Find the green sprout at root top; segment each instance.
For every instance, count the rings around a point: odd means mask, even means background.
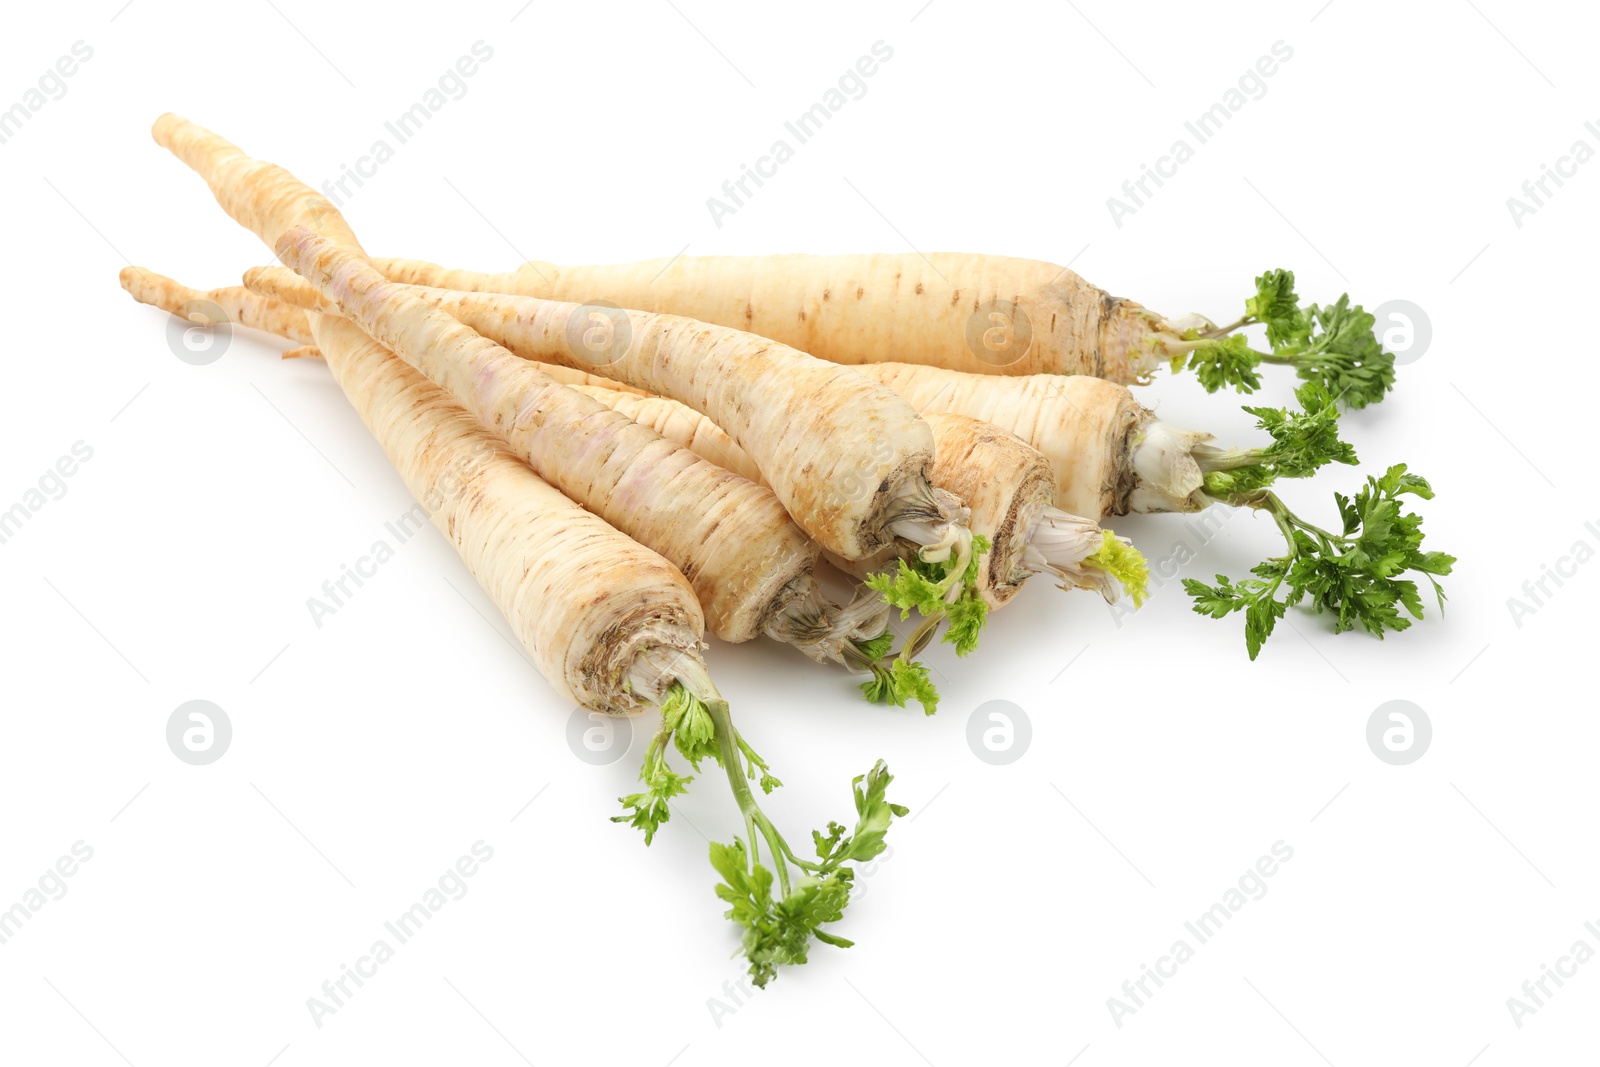
[[[859,685],[868,702],[905,708],[909,700],[917,700],[927,716],[937,712],[939,695],[929,675],[929,668],[920,662],[897,656],[885,662],[874,662],[870,666],[871,677]]]
[[[915,555],[899,559],[896,571],[870,575],[865,584],[883,595],[887,603],[900,610],[902,621],[915,609],[924,619],[946,619],[948,624],[943,640],[954,645],[958,655],[966,655],[976,647],[987,615],[987,606],[976,589],[983,558],[990,548],[988,538],[974,534],[965,564],[957,573],[954,556],[944,561],[928,562]]]
[[[1136,548],[1118,538],[1111,530],[1103,530],[1101,546],[1092,554],[1083,560],[1083,564],[1104,571],[1117,581],[1133,601],[1135,608],[1142,607],[1147,598],[1149,573],[1146,559]]]
[[[899,654],[891,655],[895,635],[888,629],[872,640],[854,642],[846,653],[853,664],[870,675],[867,681],[860,683],[858,687],[870,703],[906,707],[909,700],[916,700],[928,716],[937,711],[939,695],[926,666],[915,659],[931,637],[931,625],[925,622],[906,641]]]
[[[645,784],[644,790],[618,799],[628,813],[612,817],[613,822],[625,822],[644,832],[647,845],[651,843],[655,834],[670,818],[670,800],[686,791],[694,776],[676,774],[667,763],[667,753],[673,746],[698,771],[702,759],[720,759],[715,736],[715,728],[705,704],[689,693],[681,682],[673,682],[660,704],[661,722],[647,749],[639,777]],[[763,786],[769,793],[772,787],[763,781]]]
[[[953,645],[958,655],[966,655],[975,649],[987,618],[988,606],[976,587],[989,541],[981,535],[974,535],[966,562],[958,570],[954,558],[930,563],[917,556],[899,559],[895,571],[868,576],[865,584],[880,593],[888,604],[900,610],[902,621],[915,609],[923,620],[906,640],[899,654],[889,659],[893,636],[888,632],[871,642],[857,643],[860,661],[872,676],[858,687],[870,702],[905,707],[909,700],[916,700],[930,716],[937,710],[938,696],[927,667],[914,659],[927,645],[941,621],[945,623],[944,641]]]
[[[1190,330],[1177,342],[1164,342],[1175,372],[1186,364],[1209,393],[1228,386],[1250,394],[1262,384],[1256,368],[1263,363],[1293,367],[1300,378],[1320,384],[1337,401],[1358,409],[1380,401],[1395,383],[1395,356],[1385,350],[1375,336],[1375,317],[1344,294],[1332,305],[1299,305],[1292,271],[1271,270],[1256,279],[1256,293],[1245,301],[1245,314],[1231,325],[1208,330]],[[1256,351],[1238,330],[1257,323],[1265,326],[1270,352]]]

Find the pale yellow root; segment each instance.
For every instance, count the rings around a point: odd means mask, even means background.
[[[412,295],[412,288],[387,282],[358,257],[301,227],[279,239],[278,255],[336,302],[341,312],[439,384],[555,486],[678,566],[701,598],[711,632],[731,642],[753,639],[810,583],[818,551],[769,490],[753,484],[543,374],[537,364],[519,358]]]
[[[284,323],[293,326],[297,314],[303,320],[306,311],[340,315],[338,307],[292,271],[280,268],[252,268],[245,272],[242,292],[252,297],[261,317],[267,319],[281,316]],[[649,392],[609,378],[554,364],[541,364],[540,369],[556,381],[573,386],[589,386],[641,397],[652,396]],[[311,345],[283,352],[282,358],[320,358],[320,353]],[[295,334],[267,325],[256,326],[289,339],[299,339]],[[201,296],[234,290],[214,290]],[[144,271],[143,267],[129,270]]]
[[[321,329],[323,344],[339,357],[328,362],[356,409],[382,445],[422,508],[453,544],[505,616],[538,669],[563,698],[612,715],[638,712],[654,695],[629,691],[629,684],[651,673],[637,670],[634,660],[641,652],[688,652],[695,657],[703,622],[700,606],[680,573],[665,560],[619,532],[542,481],[435,386],[349,324],[328,318]],[[126,268],[119,277],[124,288],[137,300],[191,321],[236,323],[294,340],[312,341],[312,326],[303,310],[265,300],[241,288],[194,290],[146,269]],[[595,601],[594,588],[614,588],[617,594]],[[321,348],[304,345],[285,354],[321,353]]]
[[[760,471],[747,453],[707,416],[669,398],[639,395],[614,388],[609,385],[574,385],[575,389],[635,421],[649,427],[664,438],[691,450],[705,459],[758,484],[764,484]]]
[[[260,330],[306,345],[311,342],[310,328],[305,313],[299,309],[258,295],[241,286],[198,291],[143,268],[131,266],[120,271],[119,279],[124,289],[139,302],[164,310],[184,320],[209,324],[229,322]]]
[[[656,548],[682,570],[702,599],[712,631],[729,642],[754,638],[809,578],[818,550],[787,517],[772,493],[705,462],[539,372],[535,366],[510,356],[462,326],[436,320],[382,339],[451,392],[567,494]],[[367,270],[365,252],[338,211],[281,167],[250,158],[225,139],[169,114],[156,121],[154,136],[204,178],[226,212],[281,252],[283,234],[295,229],[303,247],[344,263],[349,271]],[[473,354],[487,377],[462,378]],[[412,300],[420,314],[435,312]]]
[[[1115,579],[1082,561],[1100,548],[1103,532],[1095,521],[1074,516],[1052,505],[1056,480],[1049,460],[1019,438],[995,426],[960,415],[936,413],[926,416],[936,440],[935,483],[968,501],[971,532],[988,537],[992,546],[976,586],[991,609],[1005,605],[1033,574],[1049,571],[1062,581],[1064,587],[1089,589],[1114,602],[1123,592]],[[759,473],[746,453],[707,417],[665,397],[643,398],[600,387],[583,387],[579,390],[711,461],[732,470]],[[831,555],[831,563],[859,579],[890,565],[905,549],[889,549],[866,561],[847,561]]]
[[[216,134],[169,112],[156,119],[151,136],[205,180],[225,212],[259,237],[271,249],[282,232],[299,224],[306,227],[366,259],[366,254],[340,212],[328,200],[277,165],[250,158],[241,149]]]
[[[674,406],[674,410],[690,411],[696,418],[710,420],[697,411],[692,411],[674,400],[669,400],[665,397],[653,397],[642,389],[636,389],[600,376],[572,370],[566,366],[556,366],[552,363],[541,363],[539,369],[565,386],[572,386],[580,392],[595,396],[595,390],[638,400],[660,400]],[[282,358],[286,360],[320,360],[322,354],[313,343],[283,350]],[[654,412],[653,408],[646,406],[637,410],[648,414],[643,418],[628,417],[653,427],[653,419],[669,417],[669,411]],[[745,470],[727,468],[742,477],[751,477]],[[760,470],[749,467],[748,471],[760,476]],[[616,406],[608,402],[608,409]],[[749,478],[754,482],[759,478]]]
[[[300,308],[308,312],[339,314],[338,306],[303,278],[286,268],[281,267],[253,267],[245,271],[242,280],[245,288],[263,298],[286,305]]]
[[[281,359],[323,358],[319,349],[312,343],[307,313],[302,307],[256,293],[246,286],[200,290],[191,288],[146,268],[134,266],[123,269],[119,276],[122,286],[139,302],[158,308],[185,320],[211,324],[223,322],[249,327],[300,344],[281,353]],[[604,377],[553,365],[542,365],[540,369],[560,383],[576,386],[597,387],[643,398],[651,394]],[[318,304],[326,304],[318,295]]]
[[[1050,460],[1056,479],[1055,505],[1063,511],[1095,519],[1128,513],[1137,483],[1130,452],[1140,431],[1154,420],[1154,414],[1136,402],[1126,387],[1087,376],[1042,375],[1011,377],[960,373],[906,364],[885,363],[859,369],[909,400],[922,414],[955,413],[989,422],[1022,438]]]
[[[1163,359],[1156,347],[1167,332],[1166,320],[1131,301],[1111,296],[1065,268],[1050,263],[999,256],[948,253],[875,255],[726,257],[693,257],[597,266],[561,266],[537,261],[501,274],[454,270],[416,260],[378,259],[374,265],[393,280],[441,288],[505,293],[576,302],[608,301],[622,307],[674,314],[760,334],[835,363],[909,362],[983,374],[1088,374],[1126,384],[1145,380]]]
[[[501,488],[502,507],[488,508],[468,530],[458,528],[477,505],[470,500],[439,522],[526,642],[545,637],[536,663],[554,685],[587,706],[628,713],[655,699],[675,676],[704,700],[716,695],[697,649],[705,621],[692,588],[661,558],[592,516],[589,531],[606,530],[607,550],[630,549],[618,559],[635,561],[652,577],[658,564],[669,573],[634,596],[625,585],[616,608],[611,608],[613,574],[597,549],[581,551],[581,542],[541,557],[517,556],[512,549],[527,540],[520,531],[546,510],[547,499],[577,508],[513,458],[513,464],[555,496],[526,506],[521,517],[508,517],[517,489]],[[306,225],[353,256],[367,257],[342,216],[329,202],[280,167],[250,158],[225,139],[169,113],[156,121],[152,135],[204,179],[226,212],[272,247],[283,232]],[[357,345],[361,331],[329,316],[311,320],[313,338],[324,355],[337,363],[344,349],[330,350],[332,343]],[[425,443],[419,451],[397,454],[418,465],[430,461]],[[546,559],[536,591],[525,595],[524,585]],[[395,458],[413,489],[428,484]],[[675,576],[677,596],[655,600]],[[382,441],[404,431],[375,428]],[[572,667],[574,649],[584,660]],[[622,562],[619,577],[634,564]],[[418,375],[417,384],[437,389]],[[347,391],[358,386],[340,378]],[[551,599],[548,612],[540,600]]]
[[[966,373],[910,364],[878,363],[855,368],[902,396],[925,416],[947,412],[976,418],[1014,433],[1045,455],[1056,474],[1056,507],[1071,514],[1094,518],[1138,512],[1202,510],[1206,503],[1199,493],[1201,473],[1188,450],[1211,439],[1210,435],[1172,429],[1157,421],[1151,411],[1138,404],[1126,387],[1090,377],[1046,374],[1014,377]],[[282,267],[253,270],[246,278],[248,288],[308,307],[319,307],[320,297]],[[417,289],[432,302],[459,309],[473,304],[470,295]],[[654,406],[648,420],[653,425],[674,415],[670,407]],[[741,470],[742,456],[730,469]]]
[[[1010,600],[1033,572],[1022,566],[1028,536],[1036,519],[1051,505],[1055,481],[1047,459],[1012,435],[989,424],[954,414],[933,414],[926,417],[937,441],[933,476],[935,483],[961,497],[970,510],[972,534],[987,537],[992,547],[979,573],[978,591],[991,608],[998,608]],[[832,563],[859,579],[892,565],[897,554],[891,551],[865,561],[847,561],[829,557]]]
[[[550,364],[541,364],[539,369],[556,381],[592,395],[599,391],[640,401],[657,401],[671,404],[675,410],[658,412],[650,405],[635,409],[648,414],[633,420],[654,426],[653,420],[684,412],[694,415],[699,420],[709,422],[705,417],[683,406],[601,377]],[[302,345],[282,352],[281,359],[324,358],[316,345]],[[759,485],[759,473],[751,465],[741,469],[720,464],[747,478],[754,472]]]
[[[641,657],[666,654],[697,662],[703,619],[694,591],[673,566],[550,487],[426,378],[342,319],[318,317],[313,324],[316,340],[337,380],[416,498],[506,618],[537,668],[562,697],[603,713],[631,714],[653,702],[661,693],[629,690],[650,673],[639,669]]]
[[[843,665],[853,670],[860,668],[846,647],[850,641],[870,640],[884,631],[888,609],[875,594],[863,593],[849,605],[841,606],[829,602],[809,574],[784,591],[782,602],[769,611],[762,629],[771,638],[790,645],[819,663]],[[666,398],[652,397],[610,380],[554,365],[539,365],[541,371],[660,433],[666,438],[735,473],[751,472],[759,477],[748,457],[703,415]],[[240,325],[239,308],[254,308],[263,322],[281,325],[316,318],[296,306],[258,295],[255,304],[234,305],[228,321]],[[281,359],[324,358],[316,345],[302,345],[282,352]],[[161,279],[175,292],[186,288],[168,279]],[[142,276],[162,277],[142,268],[130,268]],[[327,304],[336,313],[338,306]]]
[[[751,456],[797,523],[823,547],[845,558],[862,558],[890,545],[895,535],[890,529],[907,500],[932,499],[926,476],[933,450],[932,435],[910,404],[862,375],[753,334],[679,317],[493,294],[415,288],[411,293],[525,359],[594,371],[638,388],[675,399],[713,418]],[[306,306],[321,307],[278,268],[257,268],[245,276],[251,289]],[[602,346],[603,360],[586,347],[595,331],[618,341]]]

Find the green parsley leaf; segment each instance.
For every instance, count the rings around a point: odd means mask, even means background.
[[[1103,533],[1101,545],[1095,552],[1083,560],[1083,564],[1105,571],[1118,581],[1123,588],[1132,598],[1135,608],[1141,607],[1147,598],[1149,573],[1146,559],[1139,551],[1120,539],[1107,528]]]
[[[874,662],[888,655],[893,645],[895,636],[892,631],[886,628],[882,634],[868,641],[859,641],[855,643],[855,648],[865,660]]]
[[[1303,339],[1310,329],[1294,289],[1294,275],[1292,271],[1275,269],[1255,278],[1256,294],[1246,301],[1246,315],[1249,320],[1265,324],[1268,341],[1274,348]]]
[[[943,640],[954,645],[957,655],[964,656],[976,649],[980,634],[985,625],[989,608],[987,604],[976,590],[968,589],[959,599],[947,606],[947,627]]]
[[[1306,311],[1315,328],[1307,339],[1274,351],[1274,362],[1289,356],[1302,379],[1318,382],[1338,400],[1354,408],[1362,408],[1382,400],[1385,393],[1393,388],[1396,379],[1394,355],[1384,350],[1374,334],[1375,317],[1358,305],[1350,305],[1348,294],[1343,294],[1335,304],[1320,307],[1312,304]]]
[[[1314,612],[1332,614],[1336,634],[1359,627],[1381,639],[1386,633],[1402,631],[1423,617],[1423,604],[1415,582],[1400,576],[1411,571],[1427,575],[1442,611],[1444,594],[1434,575],[1449,575],[1456,558],[1443,552],[1423,551],[1422,517],[1404,511],[1400,498],[1408,494],[1431,500],[1433,492],[1427,481],[1398,463],[1379,477],[1370,477],[1353,499],[1335,493],[1343,533],[1335,534],[1304,522],[1269,491],[1256,491],[1240,504],[1269,512],[1285,535],[1288,553],[1252,567],[1253,578],[1233,581],[1219,574],[1215,586],[1190,578],[1183,582],[1197,613],[1217,618],[1242,610],[1246,617],[1246,646],[1253,661],[1288,608],[1308,600]]]
[[[853,885],[854,870],[844,864],[870,861],[886,848],[884,838],[892,819],[908,814],[908,808],[888,801],[885,794],[892,777],[881,760],[870,771],[851,782],[858,821],[848,836],[842,823],[830,822],[826,834],[814,830],[812,836],[819,862],[800,864],[809,874],[797,880],[781,899],[773,897],[773,875],[763,864],[754,861],[739,838],[730,845],[711,843],[710,860],[723,881],[716,888],[717,896],[731,906],[724,915],[741,928],[741,947],[755,985],[764,988],[782,966],[806,963],[812,938],[837,947],[851,947],[853,943],[820,927],[841,920]],[[800,862],[787,851],[774,862]]]
[[[1232,334],[1227,336],[1203,341],[1190,352],[1187,367],[1195,372],[1198,380],[1209,394],[1229,385],[1242,393],[1252,393],[1261,386],[1261,380],[1255,369],[1262,360],[1261,354],[1251,349],[1247,338],[1241,334]]]

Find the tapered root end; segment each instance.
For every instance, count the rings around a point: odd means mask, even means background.
[[[119,281],[123,289],[138,302],[183,317],[185,305],[204,297],[203,293],[189,288],[167,277],[141,267],[131,266],[119,271]]]
[[[325,297],[311,284],[288,268],[280,267],[252,267],[243,274],[243,283],[246,288],[259,296],[274,299],[305,310],[323,313],[338,313],[337,306]]]
[[[187,121],[174,113],[169,112],[163,114],[156,119],[152,125],[151,134],[155,142],[165,148],[170,148],[176,132],[184,126],[188,125]]]

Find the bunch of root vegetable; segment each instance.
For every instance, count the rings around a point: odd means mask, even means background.
[[[707,759],[722,768],[746,829],[710,855],[755,982],[764,986],[782,965],[805,962],[812,941],[850,945],[823,927],[842,918],[856,865],[881,854],[888,825],[907,809],[886,799],[891,776],[882,761],[852,783],[857,822],[812,833],[814,858],[794,852],[756,800],[781,783],[737,728],[701,654],[707,632],[734,643],[765,636],[857,676],[869,701],[935,710],[938,696],[919,657],[939,631],[961,656],[974,650],[989,611],[1005,606],[1032,575],[1046,572],[1066,588],[1143,601],[1147,572],[1138,551],[1098,523],[1107,514],[1196,511],[1215,503],[1267,511],[1290,545],[1243,582],[1185,583],[1206,615],[1245,610],[1251,658],[1284,610],[1308,595],[1343,628],[1401,629],[1423,609],[1407,571],[1448,574],[1451,557],[1421,551],[1420,519],[1399,513],[1400,494],[1431,495],[1426,483],[1396,466],[1351,501],[1339,496],[1342,534],[1303,523],[1268,486],[1356,456],[1338,436],[1337,404],[1371,404],[1393,385],[1393,360],[1371,338],[1372,317],[1347,302],[1301,309],[1286,271],[1263,274],[1241,320],[1221,329],[1197,316],[1171,323],[1051,265],[981,256],[720,258],[580,269],[534,264],[497,276],[369,257],[336,207],[287,172],[172,114],[154,125],[155,139],[205,179],[224,211],[267,243],[284,266],[248,270],[244,286],[198,291],[138,267],[125,269],[121,283],[134,298],[185,318],[242,323],[297,343],[289,355],[321,357],[418,501],[436,502],[431,515],[557,692],[587,709],[622,716],[656,708],[661,718],[622,816],[651,841],[692,779],[669,763],[672,748],[697,772]],[[1290,364],[1304,380],[1298,410],[1251,408],[1271,443],[1229,450],[1156,420],[1120,382],[1143,381],[1161,360],[1190,364],[1207,387],[1256,388],[1258,363]],[[1030,331],[1025,351],[970,344],[968,319],[989,304]],[[822,558],[860,581],[844,604],[827,597],[816,572]],[[1237,330],[1264,323],[1271,352],[1253,351]],[[889,612],[919,619],[896,648]]]

